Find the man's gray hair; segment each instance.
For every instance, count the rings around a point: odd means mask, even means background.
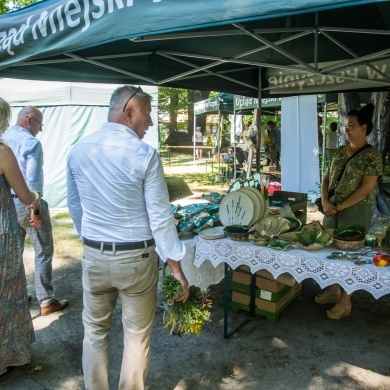
[[[147,97],[152,102],[152,96],[144,91],[139,87],[129,85],[125,85],[117,88],[113,93],[110,100],[109,112],[116,111],[122,111],[125,105],[129,98],[133,95],[132,99],[133,98],[142,97]]]

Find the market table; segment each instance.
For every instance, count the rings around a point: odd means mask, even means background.
[[[249,267],[253,276],[258,271],[264,269],[270,272],[275,278],[284,273],[292,275],[299,283],[308,278],[314,279],[322,289],[337,282],[348,294],[361,289],[367,291],[377,299],[390,293],[390,267],[378,268],[374,264],[356,265],[353,261],[337,260],[331,260],[326,258],[331,252],[340,251],[332,246],[327,247],[317,251],[308,251],[289,248],[284,251],[276,250],[263,246],[257,246],[250,242],[238,242],[225,238],[214,240],[205,240],[198,236],[194,236],[192,245],[194,253],[192,271],[188,270],[188,275],[191,274],[190,279],[202,281],[203,289],[206,280],[208,284],[217,284],[225,277],[224,303],[225,313],[224,337],[229,338],[237,329],[229,333],[227,328],[228,290],[228,280],[227,276],[230,270],[245,265]],[[182,264],[186,270],[186,263],[191,262],[192,253],[188,253]],[[251,308],[254,309],[254,297],[251,293]],[[373,258],[371,253],[366,259]],[[187,239],[188,246],[192,239]]]

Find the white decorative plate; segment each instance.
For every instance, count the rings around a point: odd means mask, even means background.
[[[253,217],[254,209],[254,205],[251,198],[247,194],[240,191],[235,191],[230,193],[229,193],[222,198],[220,205],[219,213],[219,217],[221,222],[224,226],[239,225],[249,225],[249,224]]]
[[[289,221],[281,217],[267,217],[256,223],[253,227],[256,232],[258,236],[267,236],[271,237],[277,236],[282,233],[287,231],[289,228]]]
[[[202,230],[199,232],[199,236],[200,236],[204,239],[208,240],[212,240],[222,238],[226,235],[225,234],[223,230],[225,228],[222,226],[217,226],[219,227],[215,227]]]
[[[264,197],[262,193],[257,189],[253,187],[243,187],[255,194],[258,197],[260,205],[260,211],[258,217],[253,223],[254,223],[261,220],[263,218],[266,211],[266,202]]]
[[[236,191],[238,192],[241,192],[248,195],[251,199],[253,203],[254,207],[253,216],[250,222],[249,221],[249,225],[251,225],[257,221],[261,210],[261,207],[259,199],[256,194],[249,189],[249,187],[243,187]]]

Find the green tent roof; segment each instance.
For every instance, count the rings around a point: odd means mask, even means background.
[[[48,0],[16,12],[0,16],[0,76],[5,77],[48,80],[139,84],[222,91],[244,96],[270,95],[279,96],[365,89],[376,90],[390,87],[390,2],[363,0],[242,0],[238,1],[202,0],[184,1],[180,0],[116,1]]]

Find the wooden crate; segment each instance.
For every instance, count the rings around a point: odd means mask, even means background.
[[[283,191],[275,191],[272,196],[269,197],[269,202],[270,206],[278,206],[280,201],[288,201],[289,207],[290,205],[291,210],[295,215],[302,223],[302,224],[306,224],[307,216],[307,193],[303,193]]]
[[[256,272],[257,277],[258,276],[267,279],[271,281],[277,282],[280,284],[286,285],[290,287],[293,287],[297,282],[292,275],[288,274],[289,273],[284,273],[275,278],[273,276],[269,271],[262,269]],[[236,271],[251,273],[250,267],[245,265],[243,265],[236,269]]]
[[[302,284],[300,283],[289,289],[289,291],[277,302],[271,302],[263,299],[255,298],[255,314],[260,315],[266,317],[267,321],[272,323],[276,323],[279,319],[280,313],[294,301],[298,297],[301,295],[301,290]],[[237,312],[241,310],[250,312],[250,296],[234,292],[232,294],[232,300],[231,307],[232,311]]]
[[[263,166],[262,168],[263,172],[268,173],[273,172],[277,172],[277,171],[276,167],[272,166]]]
[[[256,276],[256,289],[255,294],[256,298],[259,298],[273,302],[277,302],[292,288],[285,285],[262,277]],[[232,276],[232,291],[237,293],[250,296],[251,292],[251,274],[246,272],[235,270]]]

